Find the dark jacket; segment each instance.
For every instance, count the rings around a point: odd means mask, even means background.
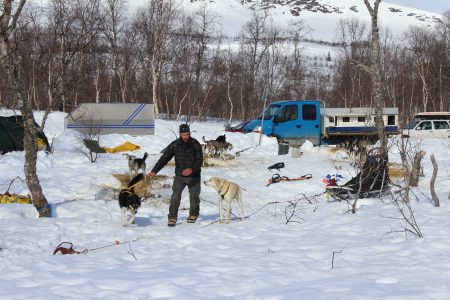
[[[182,139],[180,138],[172,142],[165,150],[163,154],[153,168],[152,172],[158,173],[174,156],[175,158],[175,174],[179,176],[183,176],[182,171],[188,168],[192,168],[192,173],[188,177],[200,177],[201,169],[203,162],[203,155],[201,146],[199,142],[191,136],[187,143],[184,143]]]

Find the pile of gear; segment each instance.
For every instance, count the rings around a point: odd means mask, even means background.
[[[295,178],[290,178],[286,176],[282,176],[276,172],[269,181],[266,187],[270,186],[271,184],[278,183],[282,181],[296,181],[307,180],[312,178],[312,175],[310,174],[303,175]],[[269,170],[273,170],[276,169],[277,171],[281,171],[279,170],[285,167],[285,166],[284,162],[280,162],[272,165],[268,167]]]
[[[327,195],[338,201],[356,199],[373,198],[382,197],[389,193],[389,186],[390,180],[388,172],[388,156],[381,157],[380,155],[375,154],[373,155],[368,155],[366,160],[357,175],[343,185],[338,185],[338,181],[342,179],[342,175],[336,174],[333,176],[328,175],[325,179]]]
[[[23,196],[24,195],[12,194],[8,193],[2,194],[0,196],[0,204],[32,204],[31,197],[31,195]]]

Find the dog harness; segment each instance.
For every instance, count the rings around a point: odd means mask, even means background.
[[[139,184],[142,180],[139,181],[131,186],[126,188],[122,189],[123,192],[126,192],[130,194],[134,194],[135,193],[131,192],[132,189]]]
[[[223,200],[224,198],[224,197],[228,191],[230,187],[231,183],[229,183],[227,188],[222,194],[222,187],[220,191],[219,189],[219,193]]]

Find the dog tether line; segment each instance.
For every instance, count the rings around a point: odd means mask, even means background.
[[[132,194],[131,191],[134,187],[138,185],[142,180],[138,181],[138,182],[134,184],[129,187],[122,189],[129,193]]]
[[[284,201],[274,201],[268,202],[251,213],[243,217],[243,219],[247,219],[254,215],[266,207],[270,205],[288,203],[292,203],[292,200],[286,200]],[[219,220],[215,220],[201,227],[202,228],[207,227],[216,223],[220,221]],[[200,198],[202,201],[218,206],[218,204],[214,202],[201,198]],[[312,195],[312,197],[316,197],[322,195],[326,193],[326,191],[315,195]],[[239,219],[238,217],[231,212],[231,214],[236,220]]]
[[[53,253],[53,255],[57,254],[59,250],[59,253],[60,251],[62,255],[69,254],[86,254],[93,251],[101,249],[118,245],[122,244],[131,243],[139,240],[140,239],[135,239],[133,240],[121,242],[117,241],[113,244],[111,244],[95,248],[87,249],[85,249],[81,251],[77,251],[73,249],[73,243],[69,242],[63,242],[58,245],[55,249]],[[66,245],[63,244],[68,244]]]

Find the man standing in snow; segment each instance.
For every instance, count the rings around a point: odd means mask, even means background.
[[[200,173],[201,175],[201,167],[203,163],[203,153],[200,143],[195,139],[190,136],[190,127],[186,124],[181,124],[179,128],[180,138],[172,142],[165,150],[163,154],[155,165],[152,170],[147,176],[148,179],[151,179],[175,156],[175,177],[173,185],[173,192],[170,203],[168,218],[168,226],[172,227],[176,225],[179,208],[183,189],[188,186],[190,197],[190,208],[189,215],[187,219],[187,223],[195,223],[199,214],[201,182]]]

